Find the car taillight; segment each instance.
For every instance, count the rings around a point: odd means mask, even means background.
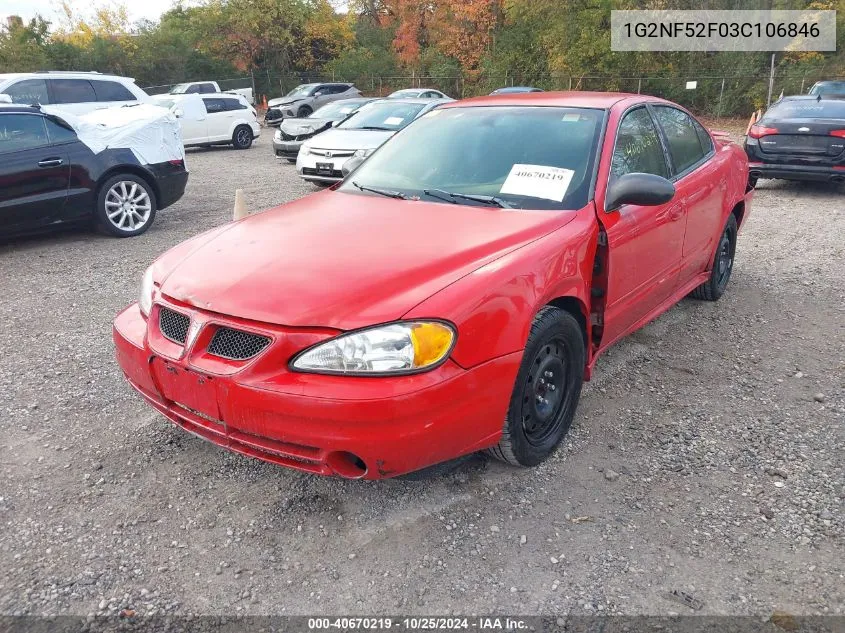
[[[777,134],[779,129],[775,128],[754,124],[756,125],[752,125],[749,131],[749,136],[753,138],[759,138],[766,135]]]
[[[845,129],[840,129],[838,130],[833,130],[829,132],[830,135],[836,137],[845,138]]]
[[[184,160],[182,159],[173,159],[168,161],[171,165],[178,167],[180,167],[184,166]]]

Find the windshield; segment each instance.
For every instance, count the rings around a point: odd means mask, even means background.
[[[845,94],[845,81],[827,81],[818,83],[811,88],[809,94],[813,95],[824,94]]]
[[[763,116],[762,121],[769,121],[785,119],[845,119],[845,101],[832,100],[800,99],[802,100],[784,101],[774,104]]]
[[[364,195],[356,185],[397,192],[410,196],[466,204],[477,204],[472,201],[444,196],[444,192],[496,197],[514,208],[537,209],[577,209],[587,204],[604,110],[552,107],[495,106],[433,109],[386,143],[357,169],[341,186],[341,190]]]
[[[379,102],[365,105],[338,126],[338,129],[369,129],[395,131],[402,129],[412,121],[426,105],[422,103],[401,103]]]
[[[302,97],[309,96],[311,92],[318,84],[305,84],[298,86],[285,95],[285,97]]]
[[[352,102],[348,100],[341,100],[326,105],[318,109],[310,115],[310,118],[316,118],[337,120],[346,117],[361,106],[361,102]]]

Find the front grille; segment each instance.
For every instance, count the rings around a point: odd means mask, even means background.
[[[276,108],[269,108],[266,112],[265,119],[269,119],[273,120],[275,119],[282,118],[282,114],[280,110]]]
[[[161,307],[159,313],[159,327],[163,335],[168,339],[179,344],[184,344],[186,340],[188,331],[190,324],[190,317],[165,307]]]
[[[316,168],[303,167],[302,170],[303,175],[317,176],[326,177],[331,177],[342,178],[343,174],[341,170],[332,169],[331,173],[322,172],[318,172]]]
[[[215,333],[207,349],[208,353],[212,355],[233,360],[245,360],[255,356],[270,344],[271,338],[225,327],[221,327]]]

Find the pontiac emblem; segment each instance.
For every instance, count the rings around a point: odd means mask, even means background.
[[[326,151],[325,153],[325,157],[328,158],[332,158],[332,154],[333,155],[331,151]]]
[[[201,322],[197,320],[193,320],[189,328],[186,339],[185,348],[188,349],[192,347],[197,337],[202,326]]]

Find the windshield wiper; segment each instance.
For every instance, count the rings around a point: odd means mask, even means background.
[[[409,200],[408,196],[398,191],[394,191],[361,185],[353,180],[352,184],[361,191],[366,191],[371,192],[388,197],[396,199]]]
[[[469,200],[478,202],[507,209],[513,208],[510,204],[497,196],[481,195],[475,195],[450,192],[438,189],[423,190],[423,194],[433,197],[453,202],[454,204],[456,198]],[[449,198],[443,197],[448,196]]]
[[[384,127],[378,126],[363,126],[365,127],[355,128],[357,129],[373,131],[392,131],[391,128]]]

